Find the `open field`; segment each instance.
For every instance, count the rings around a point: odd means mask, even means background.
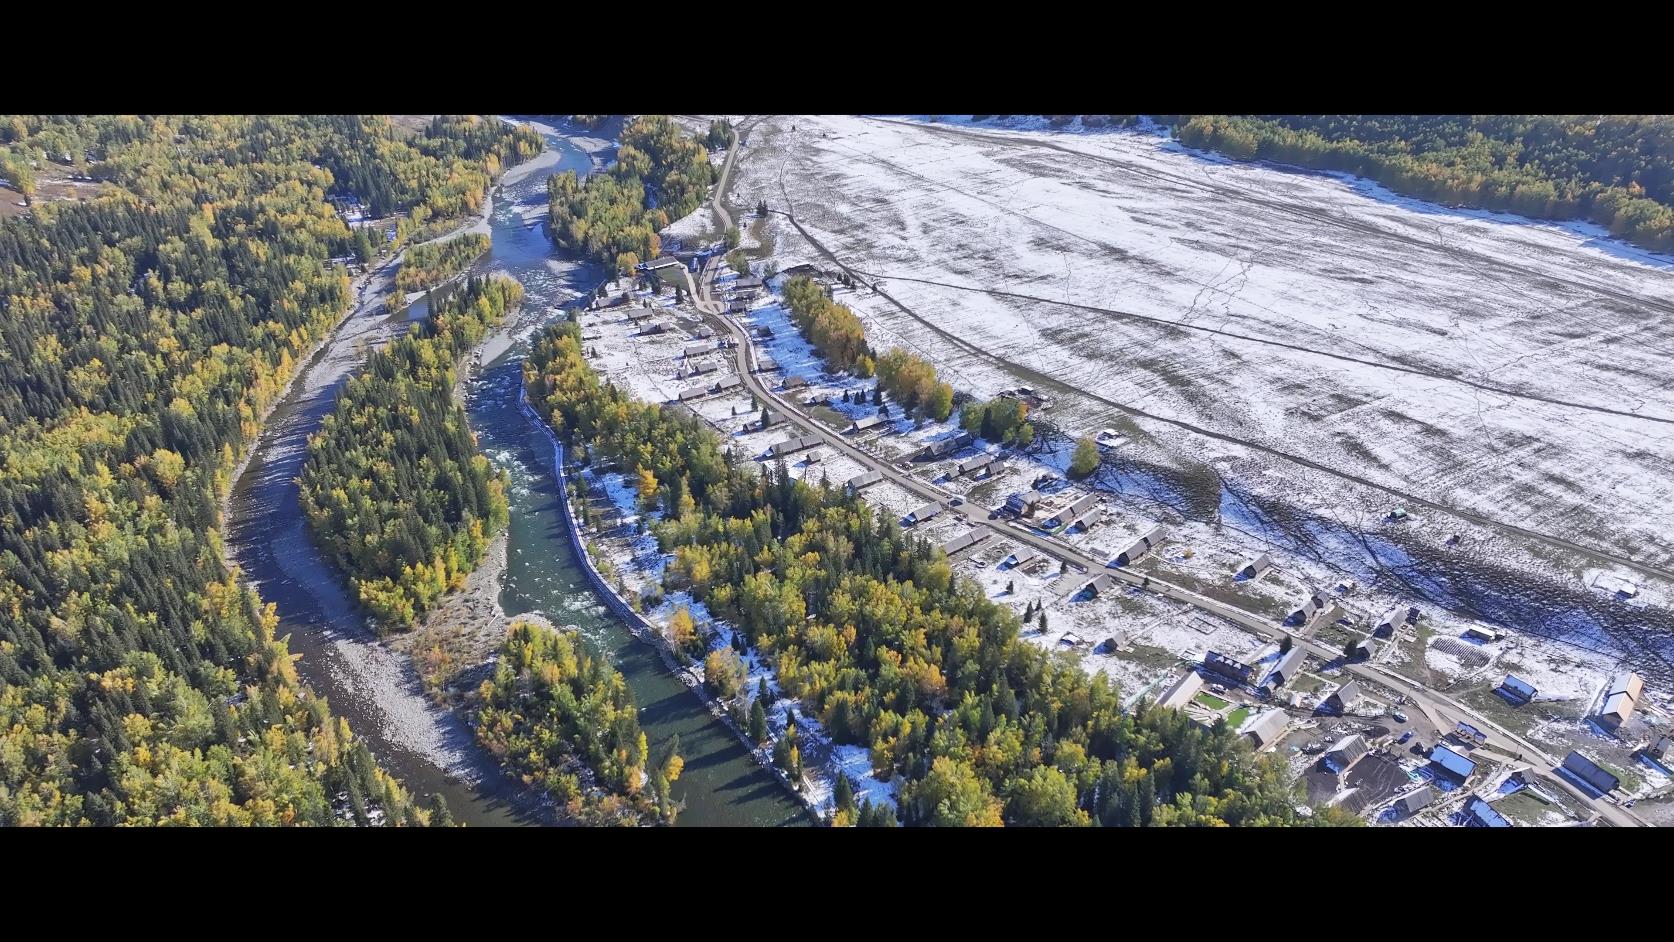
[[[881,288],[838,298],[861,314],[876,347],[898,342],[932,359],[959,390],[985,396],[1025,381],[1057,397],[1049,422],[1063,434],[1115,427],[1133,438],[1101,468],[1099,485],[1309,556],[1329,569],[1491,621],[1667,669],[1674,541],[1674,264],[1611,242],[1586,228],[1539,225],[1408,201],[1341,178],[1205,158],[1148,133],[1040,134],[872,118],[768,117],[749,132],[731,202],[746,207],[763,198],[796,218],[772,217],[777,262],[835,261]],[[1607,598],[1593,583],[1614,573],[1640,588],[1631,603]],[[1384,519],[1398,505],[1410,512],[1399,524]]]

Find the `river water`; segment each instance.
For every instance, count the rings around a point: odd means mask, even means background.
[[[516,322],[484,346],[484,364],[466,384],[466,407],[484,453],[508,473],[511,520],[502,604],[509,614],[541,612],[558,624],[573,627],[621,669],[641,709],[641,722],[655,755],[677,734],[686,767],[673,796],[684,804],[679,825],[773,825],[810,823],[800,805],[664,666],[660,658],[603,607],[582,576],[564,533],[550,442],[517,406],[521,364],[529,335],[599,281],[595,267],[559,260],[543,230],[546,175],[568,169],[586,173],[598,147],[537,122],[549,149],[537,159],[508,172],[488,216],[494,246],[477,270],[508,273],[522,281],[527,295]],[[366,345],[384,342],[402,325],[377,313],[355,315],[301,374],[264,429],[248,469],[235,485],[227,527],[232,557],[266,600],[276,603],[302,677],[365,739],[382,765],[417,795],[441,795],[459,821],[476,826],[550,823],[552,816],[542,803],[473,744],[469,728],[454,714],[427,705],[404,659],[377,643],[339,574],[313,547],[302,523],[295,480],[305,456],[306,440],[332,406],[338,385],[362,362]],[[424,315],[422,301],[408,315]]]

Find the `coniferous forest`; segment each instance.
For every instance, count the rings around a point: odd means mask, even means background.
[[[424,823],[429,817],[378,766],[341,720],[299,682],[272,610],[234,578],[223,557],[219,505],[235,463],[306,351],[332,328],[350,304],[350,280],[327,259],[355,253],[355,234],[334,211],[327,197],[350,194],[380,210],[440,221],[475,210],[499,164],[532,153],[540,141],[494,120],[449,117],[408,135],[383,118],[310,117],[0,117],[7,164],[49,161],[79,168],[105,185],[88,200],[44,203],[0,225],[0,602],[0,824],[245,824]]]
[[[1565,115],[1384,115],[1250,116],[1196,115],[1174,117],[1181,142],[1243,159],[1263,159],[1363,175],[1408,196],[1548,219],[1588,219],[1635,243],[1659,251],[1674,250],[1674,119],[1664,116]]]
[[[478,258],[489,250],[490,237],[482,233],[467,233],[450,239],[414,245],[408,249],[396,277],[396,289],[401,292],[425,291],[434,288],[466,269]]]
[[[515,280],[499,277],[485,280],[472,278],[438,305],[427,321],[370,356],[364,370],[346,383],[335,408],[309,443],[309,454],[301,475],[301,506],[315,538],[348,576],[358,598],[385,627],[407,628],[446,592],[461,587],[484,553],[493,534],[508,522],[503,479],[478,451],[463,408],[453,394],[459,360],[522,299],[523,289]]]

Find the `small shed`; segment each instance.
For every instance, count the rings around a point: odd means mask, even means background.
[[[1247,559],[1240,563],[1234,573],[1235,578],[1245,580],[1256,578],[1273,566],[1270,557],[1264,552],[1254,557]]]
[[[1005,508],[1009,511],[1022,516],[1030,515],[1042,499],[1042,494],[1032,490],[1015,493],[1009,496],[1006,501]]]
[[[1343,714],[1347,712],[1361,696],[1361,690],[1357,681],[1349,680],[1337,688],[1323,703],[1322,707],[1328,711]]]
[[[1432,802],[1435,796],[1434,790],[1430,786],[1426,785],[1407,793],[1396,801],[1395,805],[1403,815],[1409,817]]]
[[[941,502],[933,501],[913,510],[907,517],[908,522],[914,524],[921,523],[934,517],[940,513],[943,508]]]
[[[1534,700],[1538,692],[1534,686],[1514,675],[1508,674],[1498,689],[1501,694],[1515,703],[1525,704]]]
[[[1513,826],[1512,822],[1492,807],[1488,802],[1477,796],[1473,796],[1466,804],[1466,825],[1472,827],[1508,828]]]
[[[1022,568],[1041,557],[1040,551],[1032,547],[1026,546],[1021,546],[1008,557],[1011,568]]]
[[[1461,721],[1457,723],[1453,734],[1456,739],[1473,747],[1483,746],[1487,741],[1487,734],[1476,727],[1466,722]]]
[[[1322,760],[1326,768],[1340,775],[1348,771],[1351,767],[1368,753],[1368,747],[1363,737],[1358,734],[1352,734],[1337,741],[1327,752]]]
[[[1114,586],[1114,580],[1107,574],[1100,574],[1083,585],[1079,592],[1087,594],[1090,598],[1095,598],[1110,591]]]
[[[1114,562],[1116,566],[1126,566],[1134,563],[1147,554],[1154,551],[1161,543],[1164,532],[1162,526],[1156,526],[1136,540],[1125,549],[1119,552],[1115,558]]]

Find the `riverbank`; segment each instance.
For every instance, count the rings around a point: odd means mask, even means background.
[[[709,690],[700,672],[682,661],[661,629],[635,610],[601,573],[587,547],[580,524],[571,505],[569,488],[570,482],[563,444],[529,404],[525,390],[519,393],[520,408],[529,421],[543,432],[553,448],[560,501],[560,515],[583,572],[597,594],[638,640],[648,645],[656,652],[666,668],[700,700],[709,714],[728,729],[750,753],[755,762],[772,773],[814,819],[823,821],[826,810],[804,782],[797,782],[773,763],[770,747],[756,744],[735,720],[725,704]],[[595,533],[600,540],[612,538]],[[589,486],[583,479],[581,488]]]

